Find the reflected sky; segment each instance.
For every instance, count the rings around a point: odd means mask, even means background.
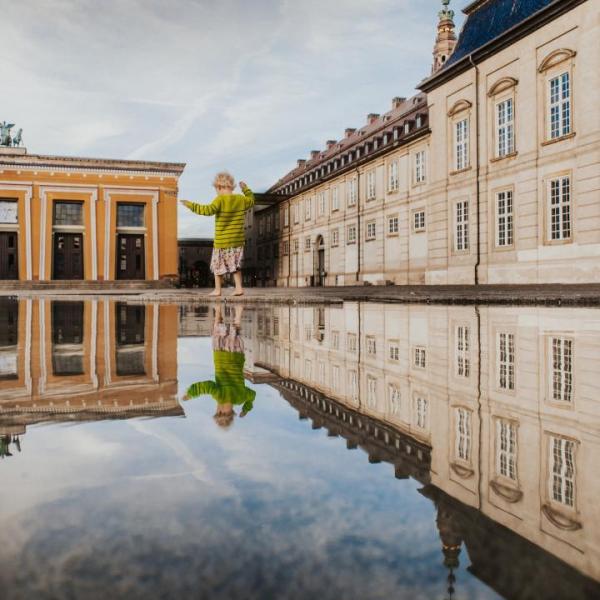
[[[486,413],[509,411],[494,391],[490,396],[481,337],[469,337],[472,378],[484,382],[475,393],[452,375],[441,385],[442,359],[455,368],[453,325],[443,345],[442,322],[478,327],[476,309],[347,305],[333,308],[246,308],[242,316],[224,308],[220,326],[211,308],[147,305],[140,311],[103,299],[75,308],[22,300],[12,318],[18,327],[4,321],[0,326],[11,333],[0,340],[0,429],[3,439],[0,565],[0,584],[7,598],[441,598],[477,598],[544,597],[543,580],[574,597],[593,597],[599,535],[590,500],[597,484],[583,475],[597,457],[598,437],[593,405],[586,401],[598,387],[597,374],[586,366],[600,342],[600,315],[593,311],[533,309],[510,325],[518,335],[517,352],[523,353],[532,335],[544,349],[539,323],[566,326],[574,343],[573,400],[577,405],[571,429],[560,438],[577,440],[573,515],[552,503],[554,524],[540,511],[547,501],[542,474],[536,479],[537,493],[524,480],[535,467],[518,455],[520,500],[507,504],[504,479],[503,497],[490,490],[486,480],[496,480],[486,432]],[[217,352],[244,352],[244,387],[255,392],[252,409],[241,417],[244,405],[221,393],[189,395],[190,386],[203,381],[232,385],[230,364],[214,363]],[[417,428],[411,413],[390,414],[386,385],[395,377],[406,398],[405,384],[429,392],[428,428]],[[452,467],[456,444],[451,435],[455,408],[473,409],[472,402],[482,403],[470,420],[472,475],[462,479]],[[527,447],[532,408],[519,413],[521,387],[514,394],[512,418],[519,420],[519,449]],[[479,314],[479,331],[510,323],[514,314],[506,307],[503,313]],[[436,367],[415,378],[411,373],[414,340],[426,349],[426,363]],[[387,339],[399,340],[399,361],[388,361]],[[544,416],[539,397],[535,419],[552,418],[565,408],[551,406]],[[224,427],[213,417],[231,408],[235,417]],[[358,335],[357,354],[345,348],[349,333]],[[367,337],[376,337],[376,357],[366,355]],[[347,374],[355,369],[360,382],[355,391]],[[527,384],[519,361],[514,382]],[[534,453],[543,474],[549,458]],[[61,310],[77,323],[68,332]],[[382,384],[374,389],[369,376]],[[542,432],[553,429],[547,419]],[[341,368],[334,382],[333,366]]]

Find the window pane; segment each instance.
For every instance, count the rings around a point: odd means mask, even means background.
[[[144,204],[117,204],[117,227],[144,227]]]
[[[61,201],[54,204],[54,225],[83,225],[83,204],[80,202],[65,202]]]

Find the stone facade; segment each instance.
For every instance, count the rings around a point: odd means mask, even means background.
[[[444,8],[440,16],[433,74],[419,85],[423,93],[408,100],[394,99],[393,110],[382,116],[371,114],[361,130],[348,129],[343,141],[329,141],[325,151],[314,151],[269,191],[281,195],[279,204],[258,210],[247,226],[250,245],[247,264],[259,285],[289,286],[370,284],[557,283],[600,282],[600,105],[596,100],[600,82],[600,37],[596,3],[584,0],[521,2],[515,7],[502,0],[487,0],[466,7],[467,19],[457,43],[452,40],[451,13]],[[478,39],[482,18],[507,24],[490,39]],[[443,56],[456,43],[454,53],[440,65]]]

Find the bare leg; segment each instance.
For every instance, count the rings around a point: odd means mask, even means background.
[[[233,275],[235,286],[235,290],[233,294],[231,295],[236,296],[240,296],[244,293],[242,285],[242,274],[241,270],[237,270]]]
[[[220,275],[216,275],[215,273],[215,290],[208,295],[211,296],[217,297],[221,295],[222,280],[222,276]]]
[[[235,312],[234,323],[235,327],[239,329],[241,327],[241,323],[243,312],[243,305],[238,303],[235,306]]]

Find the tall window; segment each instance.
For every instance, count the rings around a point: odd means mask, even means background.
[[[394,341],[389,343],[388,350],[388,354],[389,360],[396,362],[400,361],[399,360],[399,346],[398,342]]]
[[[331,211],[335,211],[339,210],[339,188],[336,186],[331,189]]]
[[[571,132],[571,91],[570,74],[566,72],[549,81],[549,90],[550,98],[549,107],[550,113],[549,117],[550,131],[550,138],[555,139],[568,134]]]
[[[550,488],[550,496],[554,501],[569,507],[575,507],[575,442],[573,441],[551,435],[550,442],[550,471],[551,475]]]
[[[367,403],[370,408],[376,408],[377,402],[377,379],[371,375],[367,375]]]
[[[356,243],[356,238],[357,232],[356,225],[349,225],[347,229],[347,244],[351,244]]]
[[[358,375],[356,370],[350,370],[348,373],[349,393],[351,400],[356,402],[358,399]]]
[[[376,171],[372,170],[367,173],[367,200],[372,200],[376,198],[376,185],[375,172]]]
[[[304,202],[305,204],[305,220],[307,221],[311,219],[312,199],[312,197],[307,197]]]
[[[333,229],[331,232],[331,247],[335,247],[339,245],[339,229]]]
[[[398,386],[394,384],[388,384],[388,393],[389,411],[391,414],[398,415],[400,414],[401,404],[400,390]]]
[[[469,165],[469,142],[468,138],[469,134],[469,119],[464,119],[455,123],[455,167],[457,171],[467,168]]]
[[[514,108],[513,99],[510,98],[501,102],[496,105],[496,157],[503,157],[513,153],[515,148],[514,141]]]
[[[357,179],[353,177],[348,183],[348,206],[352,206],[356,205],[358,194],[357,183]]]
[[[551,337],[551,360],[552,382],[552,397],[553,401],[570,403],[572,401],[573,385],[573,341],[569,339],[556,337]]]
[[[376,338],[373,336],[366,336],[367,355],[372,356],[376,356]]]
[[[305,239],[304,247],[305,251],[310,251],[311,247],[311,240],[310,236],[306,236]]]
[[[515,390],[515,338],[513,333],[499,332],[497,335],[497,380],[499,389],[506,390]]]
[[[472,433],[471,428],[471,411],[464,408],[457,408],[455,416],[456,421],[455,444],[455,455],[458,459],[469,462],[471,458]]]
[[[415,167],[414,178],[416,184],[425,182],[426,178],[426,159],[425,150],[422,150],[415,153]]]
[[[549,200],[550,220],[550,240],[566,240],[571,238],[571,184],[569,175],[550,180],[550,196]]]
[[[337,331],[332,331],[331,338],[331,345],[332,349],[337,350],[339,349],[339,332]]]
[[[347,333],[346,346],[347,352],[352,353],[356,353],[357,351],[357,335],[353,333]]]
[[[326,203],[325,192],[321,191],[318,196],[318,210],[319,216],[323,216],[325,213]]]
[[[398,216],[390,216],[392,217],[388,217],[388,234],[390,235],[394,235],[398,233],[399,231],[399,220]]]
[[[415,423],[418,428],[423,429],[427,429],[428,415],[428,400],[419,396],[415,397]]]
[[[390,192],[398,191],[399,187],[399,172],[398,161],[394,161],[389,164],[388,173],[388,188]]]
[[[366,241],[372,241],[376,239],[376,222],[374,221],[369,221],[366,225]]]
[[[284,227],[289,227],[289,207],[285,207],[284,212]]]
[[[513,242],[514,230],[513,223],[514,219],[513,214],[513,193],[510,189],[496,193],[496,211],[497,219],[496,246],[501,247],[512,246]]]
[[[496,420],[496,474],[515,481],[517,480],[517,428],[516,423],[503,419]]]
[[[455,249],[459,251],[469,250],[469,201],[461,201],[456,203],[455,208]]]
[[[415,211],[413,214],[413,228],[414,232],[420,232],[425,231],[426,227],[426,222],[425,211]]]
[[[340,390],[339,389],[339,374],[340,370],[338,365],[333,365],[332,370],[332,388],[336,391]]]
[[[300,201],[299,201],[295,204],[294,205],[294,223],[297,224],[299,223],[300,217]]]
[[[415,368],[426,369],[426,349],[420,346],[416,346],[413,351],[413,364]]]
[[[299,251],[299,239],[297,238],[293,240],[293,251],[296,255]]]
[[[470,330],[468,326],[458,326],[456,329],[456,376],[468,378],[470,375]]]

